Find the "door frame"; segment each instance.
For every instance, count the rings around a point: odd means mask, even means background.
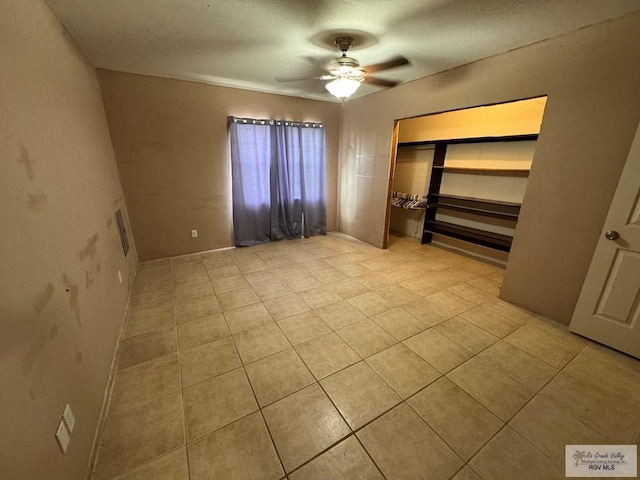
[[[382,248],[387,250],[388,246],[391,209],[391,201],[395,171],[397,156],[397,150],[399,127],[400,120],[394,120],[394,125],[392,135],[390,156],[389,169],[389,178],[387,191],[386,206],[384,225],[384,232]]]

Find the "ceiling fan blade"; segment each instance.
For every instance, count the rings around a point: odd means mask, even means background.
[[[294,77],[274,77],[276,81],[281,83],[292,82],[297,82],[309,80],[330,80],[335,77],[328,75],[326,67],[333,58],[325,56],[304,56],[299,58],[312,65],[312,67],[306,76]],[[308,71],[310,69],[304,69]]]
[[[292,82],[296,82],[312,80],[321,80],[325,79],[321,76],[305,76],[303,77],[274,77],[274,79],[278,82],[283,83]]]
[[[393,58],[384,62],[363,67],[365,73],[369,74],[402,66],[410,64],[410,61],[401,55],[398,55]]]
[[[387,88],[393,87],[399,84],[400,82],[372,77],[367,76],[366,78],[365,76],[364,82],[370,84]]]
[[[334,61],[337,55],[310,55],[306,56],[297,57],[302,59],[308,63],[322,70],[325,70],[327,65],[333,61]]]

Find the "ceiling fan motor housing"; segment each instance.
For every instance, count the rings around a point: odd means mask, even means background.
[[[364,78],[364,72],[360,68],[359,62],[354,58],[344,56],[337,59],[328,66],[329,73],[334,76],[347,76],[350,78],[357,79]]]

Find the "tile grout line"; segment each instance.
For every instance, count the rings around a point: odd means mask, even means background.
[[[372,354],[367,357],[362,357],[362,356],[358,354],[360,358],[360,360],[359,361],[339,369],[324,377],[323,378],[323,379],[333,375],[339,372],[348,368],[356,363],[363,361],[368,365],[368,362],[366,362],[366,358],[368,358],[388,348],[390,348],[404,342],[404,340],[397,340],[397,338],[395,343],[391,344],[379,351]],[[336,332],[341,329],[334,330],[331,326],[328,327],[332,329],[332,332],[327,332],[327,333],[300,343],[295,345],[291,344],[290,345],[290,346],[295,352],[298,356],[300,355],[295,347],[301,344],[306,343],[320,337],[328,335],[332,333],[336,333],[342,341],[346,341]],[[265,357],[262,358],[248,363],[241,362],[243,367],[244,367],[248,366],[275,355],[276,355],[280,353],[285,350],[281,350],[281,351],[270,354]],[[447,319],[443,320],[437,324],[435,324],[429,327],[428,328],[406,338],[410,338],[432,328],[440,323],[441,323],[449,319],[448,317]],[[274,403],[280,400],[289,396],[295,392],[293,392],[283,397],[268,404],[269,405],[265,405],[265,407]],[[248,329],[241,332],[235,332],[237,333],[241,333],[259,328],[262,326],[260,326]],[[386,384],[393,390],[393,387],[386,382],[382,377],[380,377],[384,382]],[[434,367],[430,364],[424,359],[418,355],[419,359],[420,358],[433,368]],[[436,369],[440,374],[439,378],[446,375],[446,373],[444,373],[444,374]],[[373,321],[370,317],[364,316],[366,317],[361,320],[360,321],[368,319]],[[301,357],[300,358],[308,369],[310,368],[308,366]],[[280,320],[285,320],[285,319],[296,315],[292,315],[284,318]],[[288,341],[288,338],[280,328],[280,329],[283,334]],[[275,323],[280,327],[280,326],[277,321],[274,320],[274,324]],[[224,374],[222,373],[223,374],[218,374],[213,377],[209,377],[211,378],[215,378],[214,377]],[[200,382],[196,382],[196,384],[201,382],[207,380],[205,379],[206,380],[201,380]],[[306,387],[301,387],[303,388],[296,390],[296,392],[302,389]],[[314,312],[314,308],[309,311]],[[348,343],[346,344],[351,348],[352,348]],[[315,381],[319,383],[319,380],[315,379],[317,380]],[[384,327],[379,327],[382,328],[384,331]],[[389,334],[394,338],[393,335]],[[235,345],[235,340],[234,342],[234,347]],[[426,386],[421,389],[426,388]],[[212,342],[207,342],[210,343],[214,343]],[[453,318],[455,317],[451,317],[449,318]],[[344,328],[346,327],[342,327],[340,328]],[[379,376],[377,373],[375,374]],[[357,323],[357,320],[356,322],[353,323]],[[430,384],[433,383],[432,381]],[[262,302],[257,302],[260,303]],[[238,307],[241,308],[243,307]],[[471,307],[474,308],[476,307]]]
[[[382,416],[387,413],[401,404],[406,402],[406,399],[402,399],[400,396],[401,401],[395,404],[364,424],[356,430],[351,429],[351,427],[345,422],[352,432],[351,434],[334,443],[313,457],[306,461],[298,467],[292,471],[292,472],[300,468],[316,458],[343,441],[350,436],[355,434]],[[203,434],[193,439],[188,439],[186,443],[190,444],[194,443],[222,429],[243,419],[257,412],[255,411],[234,420],[234,421]],[[262,411],[262,409],[267,407],[294,394],[307,387],[313,385],[313,383],[317,383],[334,406],[340,415],[342,415],[333,402],[322,386],[319,380],[314,378],[314,382],[290,393],[281,398],[274,401],[263,407],[260,407],[258,401],[259,410]],[[359,354],[360,360],[352,364],[346,366],[322,378],[327,378],[358,363],[362,362],[366,362],[366,358],[362,358]],[[263,360],[264,358],[268,358],[279,353],[282,353],[282,351],[271,354],[268,356],[245,365],[243,364],[229,371],[237,370],[246,367],[246,365],[250,365],[259,361]],[[215,378],[226,373],[230,373],[228,371],[213,376],[195,383],[189,386],[189,387],[211,379],[211,378]],[[140,465],[141,466],[145,464],[149,463],[160,458],[171,452],[165,452],[165,453]],[[383,382],[387,385],[393,390],[393,388],[381,377],[380,377]],[[255,399],[255,391],[253,391],[253,386],[249,380],[249,383],[251,387],[254,394]],[[445,375],[441,374],[438,378],[434,380],[434,382],[439,379]],[[427,387],[428,385],[418,390],[420,391]],[[299,357],[302,362],[306,364],[303,359]],[[185,428],[185,433],[188,433],[186,427]],[[298,351],[294,352],[299,356]],[[430,382],[429,384],[430,386],[433,382]],[[366,455],[369,455],[368,450]],[[208,343],[213,343],[212,341]],[[377,373],[375,374],[380,376]],[[296,350],[292,348],[294,351]],[[171,450],[173,451],[177,449]],[[234,346],[235,348],[235,341]],[[246,376],[246,369],[245,374]],[[185,421],[186,423],[186,416]],[[278,455],[279,458],[279,452]],[[258,328],[260,327],[255,327]],[[197,347],[192,347],[195,348]],[[236,351],[238,354],[237,350]],[[380,352],[375,352],[378,353]],[[149,360],[152,361],[154,360]],[[162,395],[165,396],[167,395]],[[266,420],[265,423],[266,425]],[[181,447],[176,447],[179,448]],[[140,467],[135,467],[138,468]]]
[[[281,468],[284,476],[280,478],[287,478],[288,474],[286,470],[280,453],[277,448],[271,431],[264,415],[263,408],[258,404],[259,408],[257,412],[259,413],[266,430],[268,434],[274,451],[279,462]],[[255,391],[254,394],[255,397]]]
[[[253,385],[246,371],[245,364],[243,363],[233,337],[231,337],[235,349],[237,354],[241,361],[241,367],[243,371],[248,384],[249,384],[255,402],[258,409],[243,417],[244,418],[257,412],[259,413],[261,417],[270,439],[272,445],[277,457],[285,477],[288,476],[279,452],[277,448],[268,424],[264,416],[263,409],[258,399]],[[211,434],[225,427],[226,425],[214,431],[208,434]]]
[[[114,364],[116,367],[114,371],[114,376],[117,376],[117,372],[123,372],[130,368],[133,368],[139,365],[143,365],[163,357],[158,357],[153,359],[142,362],[120,370],[117,367],[118,362],[120,353],[119,350],[120,345],[120,341],[130,337],[123,337],[118,339],[117,346],[116,355],[114,358]],[[132,469],[121,473],[120,475],[123,475],[139,469],[144,466],[160,458],[183,447],[179,446],[175,448],[163,453],[160,455],[151,459],[145,461],[136,466]],[[178,391],[177,390],[155,397],[150,401],[170,395],[174,394]],[[126,328],[128,325],[128,317],[124,321],[121,332],[126,332]],[[145,293],[141,293],[141,294],[130,296],[130,301],[132,297],[133,298],[137,298],[146,295]],[[109,410],[111,405],[111,390],[109,397]],[[138,404],[134,404],[131,408],[142,404],[146,402],[141,402]],[[115,384],[115,377],[113,382],[112,389]],[[96,460],[96,466],[99,459],[99,456]],[[127,409],[124,407],[123,411]],[[108,410],[107,413],[111,413]],[[141,335],[145,333],[141,333]],[[105,419],[106,422],[106,416]]]
[[[177,323],[175,320],[175,297],[174,299],[174,325],[175,323],[177,328]],[[176,339],[177,347],[179,346],[179,342],[178,339]],[[174,292],[172,288],[172,295],[174,295]],[[170,265],[170,269],[173,264],[172,262]],[[172,287],[173,285],[173,280],[172,282]],[[184,403],[183,405],[183,410],[184,408]],[[142,362],[145,363],[147,362]]]
[[[345,440],[351,435],[355,435],[355,430],[351,427],[342,413],[335,404],[322,385],[317,377],[313,373],[309,366],[295,349],[296,354],[305,366],[311,373],[315,381],[314,383],[318,385],[322,392],[329,401],[334,409],[340,416],[351,433],[345,436],[333,443],[299,466],[292,470],[292,472],[285,472],[288,474],[297,470],[315,459],[339,443]],[[343,368],[343,370],[358,362],[355,363]],[[322,378],[328,378],[331,375],[328,375]]]
[[[252,412],[237,419],[227,424],[192,439],[190,439],[186,415],[184,412],[184,389],[191,387],[233,371],[243,368],[241,360],[233,339],[229,330],[228,323],[222,311],[221,313],[230,336],[225,337],[198,345],[185,350],[197,348],[203,345],[207,345],[226,338],[231,338],[232,343],[237,356],[240,361],[240,366],[224,372],[206,378],[185,386],[182,381],[182,372],[180,367],[181,382],[183,401],[183,415],[185,435],[185,445],[187,452],[189,473],[190,475],[190,463],[189,446],[207,436],[250,415],[256,412]],[[199,254],[200,262],[190,262],[188,263],[202,264],[208,279],[207,282],[194,283],[186,285],[200,285],[207,283],[213,288],[208,270],[205,266],[202,258]],[[214,290],[213,294],[217,303],[217,298]],[[178,325],[176,316],[176,332]],[[192,323],[190,322],[185,322],[184,324]],[[243,370],[246,378],[246,372]],[[199,318],[192,321],[200,320]],[[195,256],[197,254],[191,254]]]
[[[351,436],[353,435],[384,478],[386,478],[377,464],[373,459],[368,451],[357,436],[357,433],[361,431],[368,426],[392,410],[404,403],[407,401],[390,386],[365,360],[376,353],[374,353],[368,357],[362,357],[356,353],[360,358],[360,360],[344,367],[330,374],[318,379],[314,375],[315,381],[338,413],[343,419],[352,433],[334,443],[311,458],[289,473],[295,472],[295,471],[314,460],[335,446],[344,441]],[[349,424],[344,416],[325,389],[321,382],[321,380],[328,378],[361,362],[363,362],[366,366],[372,370],[374,374],[400,398],[399,402],[386,409],[359,427],[355,429]],[[301,360],[309,370],[309,368],[307,364],[301,356]],[[294,392],[282,398],[286,398],[296,392]],[[443,378],[441,374],[438,378]],[[272,403],[273,404],[280,400],[278,400]],[[428,384],[431,385],[433,381]],[[295,352],[299,355],[297,351]]]
[[[447,441],[434,427],[430,425],[428,421],[410,404],[408,400],[414,397],[436,382],[444,378],[448,380],[445,375],[443,375],[428,385],[404,400],[404,402],[410,410],[418,416],[443,443],[462,461],[462,464],[456,472],[449,478],[453,478],[457,472],[463,469],[465,465],[467,465],[468,461],[463,458],[454,447],[454,446]],[[491,414],[499,420],[499,421],[504,423],[501,418],[496,415],[483,405],[482,406]],[[493,434],[485,443],[478,448],[474,455],[486,445],[493,437]],[[462,391],[475,401],[481,403],[464,390]],[[504,425],[496,431],[496,435],[503,427]],[[470,461],[473,456],[468,459]]]
[[[536,317],[530,319],[525,323],[521,325],[503,337],[498,337],[497,341],[483,348],[475,354],[459,343],[443,334],[442,335],[446,337],[457,345],[474,354],[442,375],[446,375],[469,361],[502,341],[504,341],[515,348],[522,352],[529,355],[537,360],[544,362],[544,364],[557,370],[558,370],[549,380],[553,379],[569,363],[580,353],[586,348],[587,344],[569,359],[561,369],[543,359],[507,341],[506,338],[516,332],[533,323],[538,318]],[[495,366],[491,365],[494,368],[507,377],[524,387],[532,391],[533,391],[529,386],[524,384],[519,380],[513,377],[508,373]],[[545,387],[548,382],[538,389],[540,390]],[[535,391],[534,395],[538,393]]]
[[[179,327],[178,324],[177,311],[175,295],[174,268],[174,264],[173,257],[171,257],[171,281],[173,305],[175,329],[176,348],[178,359],[178,370],[180,389],[180,393],[183,424],[184,445],[186,457],[187,475],[190,480],[191,476],[191,459],[189,445],[188,427],[185,409],[184,386],[182,375],[182,363],[181,350],[178,332]]]
[[[457,454],[457,453],[429,424],[418,412],[414,410],[408,402],[409,399],[426,389],[434,383],[444,377],[451,381],[447,376],[450,373],[459,367],[473,359],[475,357],[479,357],[484,360],[481,355],[485,351],[503,340],[510,345],[540,361],[544,362],[557,370],[546,382],[539,387],[533,388],[526,385],[519,380],[514,378],[508,373],[497,367],[491,364],[491,366],[511,380],[533,392],[531,397],[505,421],[498,417],[504,423],[499,429],[484,442],[472,456],[470,456],[468,461],[463,461],[463,465],[452,475],[456,475],[467,466],[473,471],[476,472],[470,464],[481,452],[485,450],[490,443],[507,427],[511,428],[514,432],[526,442],[546,457],[550,457],[547,454],[530,441],[522,434],[511,426],[511,422],[532,402],[541,395],[541,392],[553,381],[561,374],[566,371],[566,368],[574,361],[576,357],[583,353],[590,343],[585,343],[579,350],[572,355],[570,359],[563,364],[562,367],[558,368],[548,362],[544,359],[540,359],[537,355],[534,355],[511,343],[505,340],[508,336],[531,324],[538,316],[530,319],[525,323],[506,335],[502,337],[496,335],[497,340],[483,348],[476,353],[471,351],[472,356],[461,363],[446,373],[443,373],[436,369],[436,370],[440,375],[433,381],[418,390],[405,399],[401,397],[400,402],[394,405],[377,416],[365,424],[354,430],[350,427],[329,395],[327,394],[319,380],[312,374],[314,382],[290,393],[281,398],[261,407],[257,399],[256,393],[254,387],[249,378],[246,367],[258,362],[276,355],[290,349],[293,350],[297,357],[305,366],[308,371],[309,369],[307,363],[300,356],[296,348],[298,345],[292,345],[290,340],[284,333],[278,322],[273,317],[267,309],[272,322],[276,324],[280,333],[286,340],[289,345],[286,349],[276,352],[270,354],[257,360],[245,364],[240,356],[234,337],[230,330],[226,317],[223,312],[221,312],[229,333],[229,337],[231,337],[235,352],[238,357],[246,379],[249,383],[254,399],[256,402],[263,421],[269,433],[271,441],[280,462],[280,464],[286,476],[288,474],[285,469],[274,441],[263,413],[263,409],[298,392],[316,382],[324,394],[329,400],[335,409],[345,421],[351,433],[331,445],[313,457],[307,460],[299,466],[294,469],[290,473],[294,472],[306,465],[337,445],[347,440],[351,436],[355,436],[360,445],[365,451],[367,455],[378,469],[379,469],[377,465],[356,434],[387,413],[405,402],[409,408],[418,415],[419,418],[432,429],[441,440],[453,451]],[[459,316],[468,311],[490,302],[491,302],[498,298],[494,296],[478,303],[471,301],[475,305],[455,315],[450,316],[433,325],[410,336],[403,340],[399,340],[388,332],[385,328],[379,325],[373,320],[371,316],[365,315],[365,319],[371,320],[376,325],[383,331],[387,333],[396,340],[393,344],[389,345],[382,349],[365,358],[358,354],[359,360],[353,364],[348,365],[322,378],[328,378],[335,374],[360,362],[364,362],[369,368],[373,368],[368,363],[367,359],[389,348],[391,348],[409,339],[422,333],[427,330],[431,329],[442,323]],[[175,297],[175,287],[172,274],[171,278],[173,302],[174,316],[176,343],[177,347],[181,394],[182,398],[183,426],[185,434],[185,448],[192,442],[188,440],[184,400],[184,388],[182,377],[182,371],[181,367],[182,363],[181,357],[182,351],[180,347]],[[318,261],[323,261],[327,258],[334,256],[343,254],[341,250],[337,250],[331,255],[321,253],[321,249],[319,250],[314,249],[310,252],[306,252],[314,256],[306,263],[297,263],[300,268],[304,268],[307,263],[313,265]],[[205,434],[193,440],[194,442],[199,440],[248,416],[256,412],[254,411],[247,415]],[[177,447],[177,448],[164,453],[162,455],[136,466],[132,471],[137,469],[142,466],[175,451],[182,447]],[[473,278],[486,278],[491,282],[498,283],[489,275],[497,275],[492,272],[481,275]],[[494,415],[492,411],[490,410],[474,396],[469,394],[454,382],[455,385],[476,401]],[[211,272],[204,266],[202,257],[200,255],[200,264],[202,264],[205,269],[210,286],[211,284]],[[249,284],[249,287],[254,294],[258,297],[258,302],[264,306],[264,301],[261,297],[257,295],[253,285]],[[337,332],[338,331],[330,326],[329,327],[331,331],[326,334],[335,333],[352,349],[351,345],[343,339]],[[374,370],[373,370],[377,377],[379,377],[391,390],[395,392],[392,386]],[[431,273],[436,273],[448,270],[454,270],[454,266],[449,266]],[[187,470],[190,469],[190,464],[191,460],[189,457],[189,450],[187,447]],[[588,425],[581,420],[567,413],[569,415],[576,421],[588,427]],[[454,286],[466,284],[470,285],[468,280],[464,280],[454,284]],[[473,323],[469,322],[472,325],[493,335],[495,335],[482,327]],[[431,366],[429,362],[416,353],[409,349],[418,357],[428,365]],[[173,257],[170,257],[170,265],[172,272],[175,267]],[[447,337],[451,341],[465,349],[467,347],[462,346],[454,339]],[[323,287],[327,287],[338,282],[332,282],[325,285],[323,281]],[[281,267],[270,267],[266,270],[277,270]],[[308,247],[313,248],[313,245],[304,245],[303,247],[306,251]],[[358,278],[348,275],[348,279],[354,279],[358,282]],[[214,378],[227,372],[221,373],[208,378]],[[229,256],[236,266],[237,268],[237,264],[232,256]],[[554,335],[554,331],[544,332],[550,335]],[[447,291],[453,286],[439,290],[442,291]],[[246,280],[246,276],[241,270],[242,278]],[[328,262],[325,262],[332,268],[337,268]],[[259,251],[257,254],[263,262],[267,262],[259,255]],[[261,327],[260,326],[245,330],[248,331]],[[495,312],[496,314],[509,317],[499,312]],[[215,342],[216,340],[209,342],[205,342],[203,345]],[[299,292],[294,292],[292,293],[299,297]],[[376,292],[365,285],[364,286],[375,293]],[[214,288],[214,295],[217,300],[217,295]],[[315,312],[315,309],[311,308],[310,312]],[[284,320],[292,316],[291,316],[289,316],[279,320]],[[321,335],[313,338],[319,338],[324,335]],[[118,346],[121,339],[119,338],[117,345]],[[424,257],[427,262],[429,257]],[[396,308],[395,303],[391,308]],[[341,301],[347,301],[343,297]],[[358,262],[354,262],[354,264],[361,264]],[[313,275],[314,270],[309,273]],[[398,284],[401,282],[394,282],[394,284]],[[379,271],[375,271],[374,273],[379,273]],[[190,476],[191,474],[190,470],[188,470]],[[312,339],[306,340],[311,342]],[[461,297],[470,300],[463,296]],[[354,250],[353,253],[357,253]],[[401,305],[396,307],[401,307]]]
[[[555,466],[554,459],[552,458],[543,451],[536,445],[512,427],[510,426],[510,422],[527,406],[539,395],[541,391],[559,375],[570,362],[582,352],[583,348],[572,356],[572,358],[560,369],[529,399],[506,421],[504,421],[504,425],[490,437],[466,463],[472,470],[480,476],[480,473],[475,470],[471,464],[471,461],[477,457],[488,445],[496,437],[507,427],[508,427],[522,438],[529,444],[550,460]],[[471,397],[488,409],[484,404],[474,397]],[[460,388],[468,394],[465,390],[458,386]],[[501,421],[503,420],[499,417],[498,417]]]
[[[227,320],[223,313],[223,315],[227,328],[229,331],[231,340],[242,367],[246,380],[250,387],[255,402],[258,409],[257,411],[259,413],[270,439],[272,447],[275,452],[284,476],[280,478],[286,478],[287,474],[283,461],[277,448],[271,432],[264,416],[263,410],[258,399],[253,385],[246,371],[245,365],[243,361],[230,328]],[[226,427],[226,425],[210,433],[208,434],[213,434],[214,432]],[[248,282],[244,273],[241,273],[244,279]],[[257,412],[251,412],[251,413],[243,417],[244,418]],[[250,285],[251,290],[253,291],[253,289]],[[274,323],[277,324],[274,319]],[[235,421],[242,420],[239,419]]]
[[[250,385],[260,412],[279,460],[284,473],[285,473],[285,477],[299,469],[327,451],[331,448],[350,436],[349,434],[338,441],[332,444],[324,450],[295,468],[291,472],[287,472],[277,447],[274,440],[270,429],[268,423],[264,417],[263,409],[280,401],[304,389],[313,385],[314,383],[318,385],[342,418],[342,415],[328,395],[327,395],[322,386],[312,373],[311,374],[314,379],[314,382],[299,389],[263,407],[262,408],[257,400],[253,386],[248,378],[247,379]],[[272,318],[273,322],[277,327],[280,332],[287,341],[289,345],[296,355],[305,366],[309,372],[311,372],[308,366],[291,343],[269,311],[267,311]],[[352,435],[353,431],[347,422],[343,418]],[[263,358],[267,358],[282,352],[282,351],[274,353]],[[257,362],[263,359],[259,359],[254,362],[249,363],[248,365]],[[243,361],[243,369],[246,367]],[[264,305],[262,300],[259,302]],[[313,310],[310,305],[311,311]],[[235,339],[234,344],[235,346]],[[246,376],[246,369],[245,374]]]
[[[530,388],[518,381],[499,369],[496,369],[514,381],[532,391],[533,395],[506,421],[499,417],[478,399],[456,383],[447,377],[448,374],[477,356],[488,348],[504,339],[502,338],[486,347],[447,372],[442,374],[440,377],[413,394],[404,401],[409,407],[413,411],[424,421],[448,447],[457,454],[454,448],[432,427],[428,423],[411,405],[407,400],[417,395],[424,390],[440,379],[445,378],[450,381],[459,388],[472,399],[480,404],[504,424],[481,445],[477,451],[466,461],[462,459],[464,463],[459,470],[463,469],[465,465],[469,466],[473,470],[470,463],[496,436],[508,426],[524,439],[530,444],[546,456],[550,458],[546,453],[541,450],[534,444],[523,436],[519,432],[509,425],[512,420],[531,402],[535,399],[544,388],[558,375],[563,371],[566,366],[586,348],[586,345],[572,356],[572,358],[566,362],[564,366],[560,369],[551,377],[536,391],[531,390]],[[533,321],[533,318],[526,323],[517,328],[514,332],[524,327]],[[474,471],[479,477],[480,474]],[[450,339],[456,343],[454,340]]]
[[[382,477],[383,479],[387,479],[379,465],[375,462],[375,460],[370,453],[366,448],[360,439],[354,431],[353,435],[358,443],[376,468]]]

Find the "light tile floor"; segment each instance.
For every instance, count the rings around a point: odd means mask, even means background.
[[[567,329],[498,299],[503,270],[408,238],[392,237],[389,250],[379,250],[338,233],[320,237],[141,263],[133,289],[124,336],[120,341],[114,386],[99,445],[93,480],[316,479],[564,479],[564,444],[637,444],[640,426],[640,362],[569,333]]]

